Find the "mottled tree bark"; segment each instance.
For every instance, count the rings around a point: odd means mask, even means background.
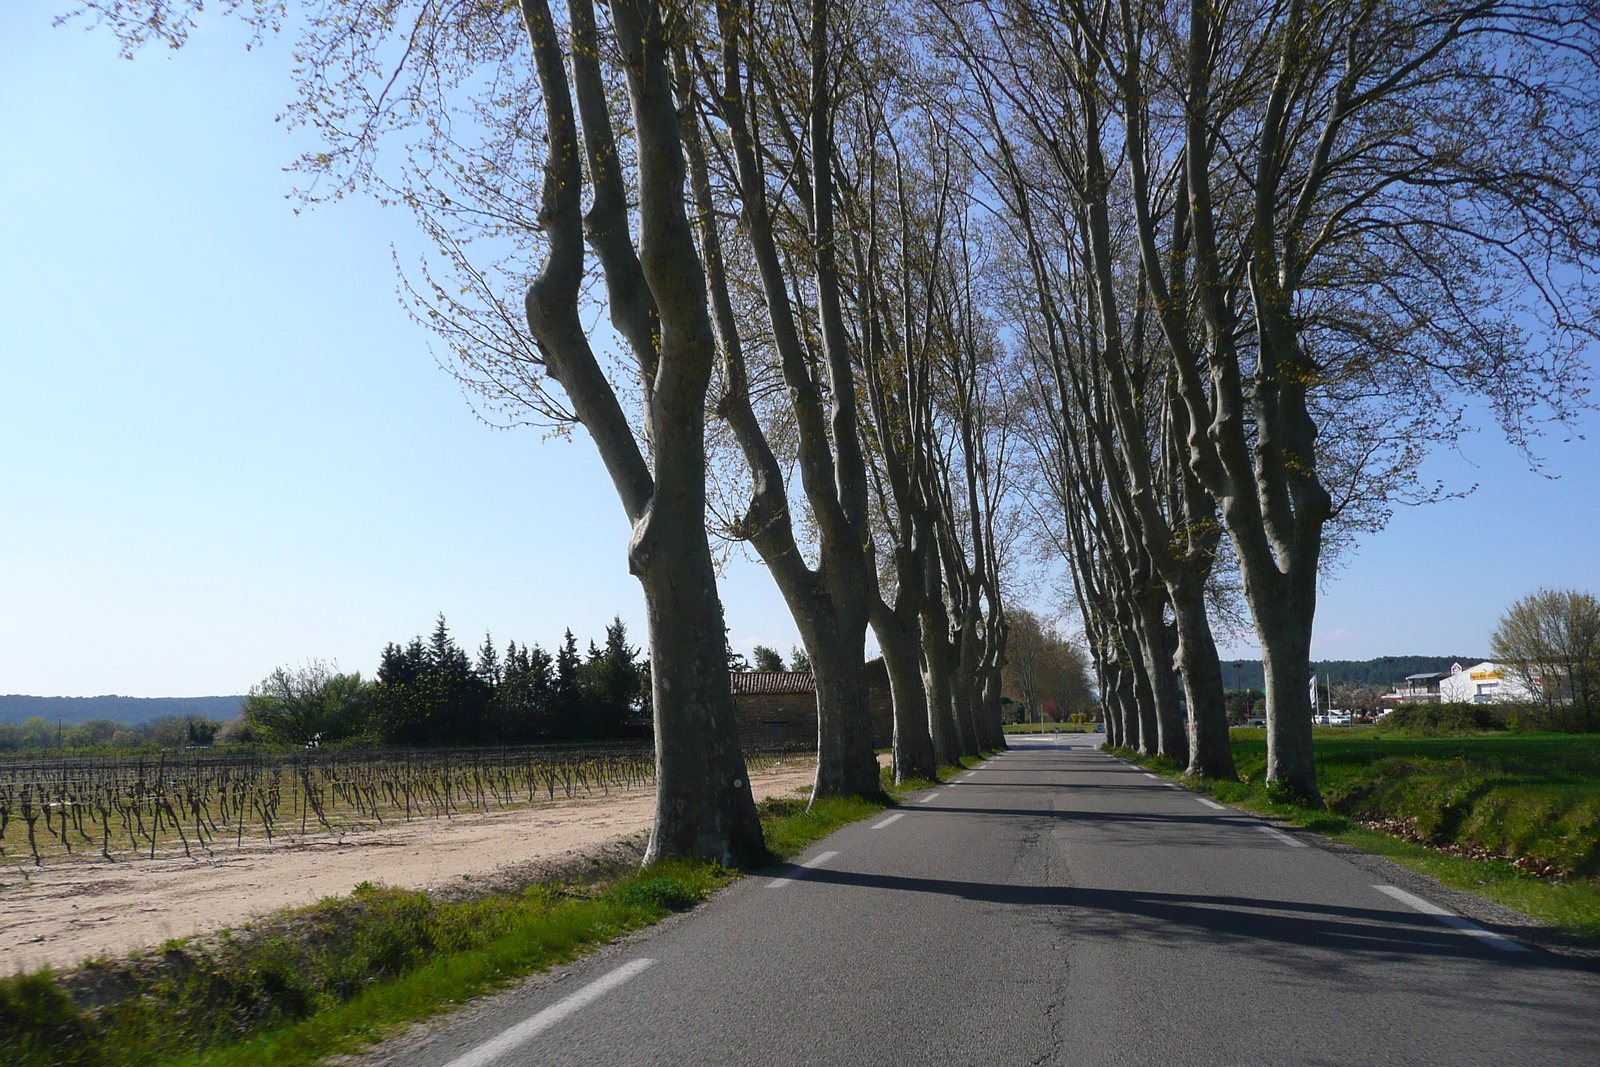
[[[658,10],[649,2],[612,4],[625,64],[639,158],[639,247],[637,261],[615,238],[629,233],[624,203],[608,197],[604,157],[594,171],[597,194],[588,229],[602,253],[615,313],[627,336],[650,347],[635,350],[644,389],[650,454],[647,462],[588,343],[578,312],[584,265],[580,145],[561,47],[546,0],[521,0],[544,99],[548,147],[539,217],[549,243],[547,262],[526,293],[528,328],[602,456],[633,528],[627,558],[645,593],[649,631],[658,770],[656,816],[644,862],[679,856],[735,863],[761,863],[766,851],[740,745],[724,655],[724,623],[705,526],[704,406],[714,354],[700,265],[683,208],[684,172]],[[599,70],[596,54],[576,55],[573,78],[583,96]],[[585,132],[592,148],[616,152],[592,109]],[[573,0],[574,30],[594,26],[588,0]],[[640,317],[655,327],[641,334]]]
[[[751,502],[736,531],[756,548],[780,588],[811,660],[818,706],[818,768],[811,798],[880,794],[864,671],[865,636],[878,595],[866,526],[866,472],[856,427],[856,392],[849,345],[845,334],[834,250],[831,103],[829,99],[827,2],[813,0],[809,42],[813,111],[806,134],[811,156],[809,201],[827,391],[815,381],[790,296],[790,279],[774,230],[767,175],[747,115],[743,57],[750,29],[734,4],[717,7],[723,71],[708,100],[727,124],[741,200],[742,233],[749,242],[766,299],[772,342],[778,353],[798,434],[801,484],[816,523],[820,550],[816,568],[807,565],[796,540],[783,473],[752,407],[737,326],[719,264],[713,268],[711,291],[728,385],[718,412],[727,419],[755,482]],[[715,233],[708,176],[696,174],[703,244]],[[690,138],[691,164],[698,173],[706,170],[703,150]]]

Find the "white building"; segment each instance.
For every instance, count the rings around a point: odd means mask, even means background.
[[[1439,701],[1446,703],[1530,702],[1540,700],[1535,679],[1535,689],[1529,690],[1514,673],[1497,663],[1486,661],[1466,669],[1459,664],[1453,664],[1449,676],[1439,682]]]
[[[1379,699],[1392,707],[1402,704],[1425,703],[1437,703],[1441,701],[1441,684],[1451,676],[1441,672],[1410,674],[1390,692]]]

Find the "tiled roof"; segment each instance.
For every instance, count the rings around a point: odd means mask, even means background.
[[[785,672],[781,671],[750,671],[746,672],[730,672],[730,680],[733,693],[737,695],[746,695],[780,693],[811,693],[816,690],[812,673],[808,671]]]

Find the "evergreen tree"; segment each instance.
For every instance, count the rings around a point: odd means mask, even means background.
[[[628,644],[626,627],[618,617],[607,627],[604,646],[590,642],[587,657],[580,654],[575,636],[568,628],[553,656],[535,644],[508,643],[502,656],[487,634],[474,661],[456,645],[441,615],[429,639],[418,637],[405,646],[389,643],[382,653],[376,682],[371,688],[370,732],[385,743],[415,745],[548,742],[619,736],[624,722],[639,711],[648,714],[649,670],[638,649]]]
[[[724,626],[724,644],[726,660],[730,673],[745,673],[751,670],[749,662],[743,654],[735,652],[732,647],[728,629]]]
[[[587,733],[595,737],[615,736],[621,732],[624,723],[640,702],[645,673],[638,658],[639,650],[628,644],[626,628],[619,616],[606,628],[606,643],[603,649],[590,645],[589,662],[585,664],[587,708]]]
[[[478,678],[491,689],[500,684],[502,669],[499,655],[493,644],[490,634],[486,631],[484,642],[479,650],[475,672]]]
[[[428,710],[421,690],[427,670],[427,656],[419,636],[404,647],[391,642],[384,648],[371,696],[371,730],[382,742],[390,744],[421,744]]]
[[[586,703],[579,676],[582,663],[575,639],[569,627],[565,632],[563,641],[555,656],[555,689],[550,711],[551,734],[557,740],[570,740],[583,736],[583,722]]]
[[[553,663],[549,654],[536,645],[519,647],[513,642],[508,645],[499,684],[495,689],[491,704],[489,740],[502,743],[524,743],[547,739],[553,730],[549,721],[554,689]]]
[[[392,644],[385,649],[373,695],[373,723],[379,737],[386,742],[402,744],[466,744],[483,740],[492,686],[479,677],[466,653],[454,643],[441,613],[427,645],[418,637],[402,651]]]
[[[752,651],[754,670],[765,672],[782,672],[787,669],[781,654],[771,647],[757,644]]]

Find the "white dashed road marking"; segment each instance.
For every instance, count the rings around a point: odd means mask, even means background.
[[[809,869],[820,867],[838,855],[838,851],[825,851],[810,859],[798,864],[796,869],[789,874],[775,878],[767,884],[767,888],[780,888],[792,882],[804,878]]]
[[[1268,826],[1258,824],[1255,828],[1289,846],[1302,848],[1308,847],[1306,843]]]
[[[1481,927],[1444,908],[1392,885],[1374,885],[1373,888],[1403,903],[1417,911],[1428,915],[1466,935],[1477,938],[1487,945],[1502,951],[1521,952],[1531,951],[1524,946]]]
[[[485,1067],[512,1052],[551,1026],[593,1002],[651,966],[656,961],[646,957],[624,964],[522,1022],[517,1024],[450,1063],[447,1067]]]
[[[941,793],[935,792],[920,799],[917,803],[929,803],[938,797]]]
[[[1217,810],[1226,810],[1225,805],[1214,801],[1208,798],[1196,796],[1195,799],[1208,807]]]
[[[876,830],[884,828],[904,817],[904,812],[891,815],[885,819],[873,825],[871,829]]]

